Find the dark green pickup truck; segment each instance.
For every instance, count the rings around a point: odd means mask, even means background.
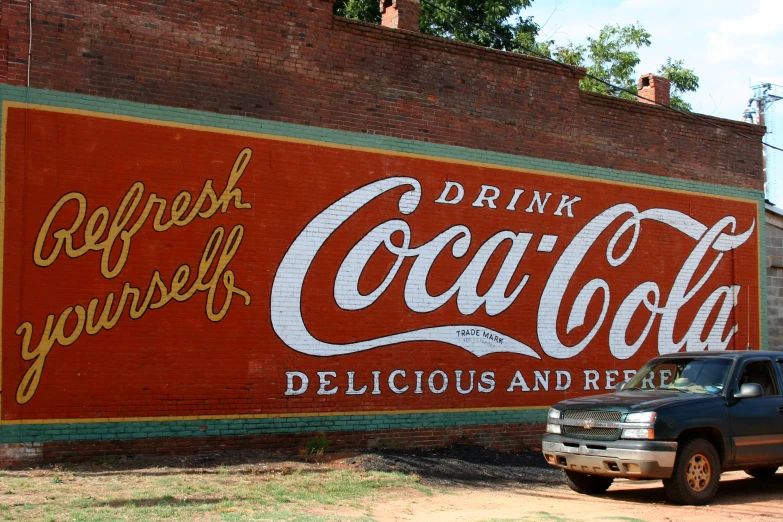
[[[674,502],[686,504],[706,504],[716,495],[721,471],[743,470],[756,479],[770,479],[783,462],[783,352],[751,351],[680,353],[656,357],[646,364],[630,381],[620,384],[615,393],[567,400],[554,405],[548,412],[547,431],[541,444],[547,463],[564,469],[568,485],[578,493],[595,494],[605,492],[615,478],[646,479],[662,479],[667,496]]]

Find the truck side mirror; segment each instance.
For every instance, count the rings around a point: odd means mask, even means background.
[[[734,394],[733,397],[736,399],[744,399],[761,397],[763,394],[763,390],[760,384],[754,383],[746,383],[741,385],[739,393]]]
[[[615,388],[615,392],[620,392],[625,388],[628,383],[628,381],[624,381],[617,384]]]

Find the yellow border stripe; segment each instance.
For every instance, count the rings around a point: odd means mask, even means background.
[[[385,410],[338,412],[286,413],[266,414],[209,415],[158,417],[133,417],[99,418],[45,419],[17,420],[0,422],[3,425],[16,425],[61,424],[141,422],[210,420],[251,419],[300,418],[347,416],[363,416],[427,414],[450,413],[465,413],[488,412],[545,410],[550,406],[526,406],[522,407],[459,408],[455,409],[409,410]]]
[[[3,424],[2,418],[3,380],[2,382],[3,372],[2,342],[4,317],[3,313],[4,287],[3,285],[5,273],[4,268],[4,258],[5,206],[5,195],[6,177],[5,172],[6,150],[6,136],[8,107],[6,102],[3,102],[2,107],[0,134],[0,424]]]

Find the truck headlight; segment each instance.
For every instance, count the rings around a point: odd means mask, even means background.
[[[654,429],[645,429],[634,428],[630,429],[623,429],[622,431],[621,438],[626,439],[654,439]]]
[[[556,434],[562,434],[562,429],[560,424],[547,423],[546,430],[547,433]],[[555,408],[551,408],[548,410],[547,417],[548,420],[557,420],[561,419],[561,411]]]
[[[641,412],[637,413],[631,413],[626,416],[625,422],[630,423],[639,423],[652,424],[656,421],[657,416],[656,412]]]
[[[657,412],[639,412],[627,414],[624,423],[639,426],[637,427],[630,427],[622,429],[621,438],[626,439],[654,439],[654,431],[653,427],[657,417]]]

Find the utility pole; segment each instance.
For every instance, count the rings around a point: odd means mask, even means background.
[[[765,126],[767,121],[766,113],[774,102],[783,99],[783,86],[767,83],[763,83],[750,87],[753,93],[748,102],[748,106],[743,114],[743,120],[747,122]],[[770,192],[777,192],[769,189],[771,184],[774,189],[777,185],[777,179],[772,178],[771,183],[768,171],[771,161],[771,151],[765,147],[763,158],[763,164],[765,191],[765,195],[769,200]],[[772,119],[770,125],[767,129],[767,134],[773,134],[773,128]]]

